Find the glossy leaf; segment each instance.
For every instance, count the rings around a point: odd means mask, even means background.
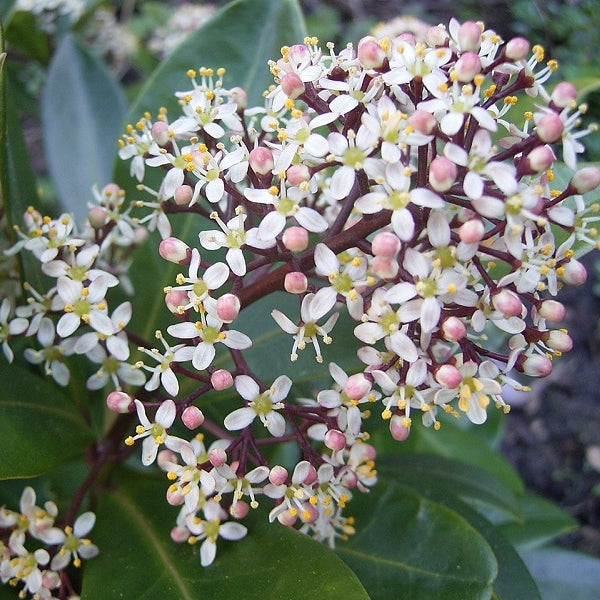
[[[353,498],[352,507],[363,517],[357,519],[357,532],[348,543],[340,544],[336,552],[356,573],[367,590],[372,600],[387,600],[391,598],[441,600],[483,600],[491,597],[493,583],[497,573],[497,565],[492,550],[483,537],[459,514],[418,494],[409,488],[390,482],[381,482],[370,494]]]
[[[378,472],[389,479],[412,486],[419,491],[443,503],[445,497],[452,495],[469,501],[473,501],[478,505],[486,505],[503,512],[508,516],[516,519],[520,518],[520,508],[516,496],[497,479],[485,472],[472,466],[456,460],[446,459],[440,456],[420,454],[413,454],[409,456],[393,459],[389,457],[378,462]]]
[[[125,103],[123,94],[102,62],[69,34],[64,37],[51,62],[42,99],[42,119],[45,152],[49,170],[58,194],[67,211],[73,212],[79,222],[87,213],[87,203],[92,199],[92,185],[104,186],[110,181],[117,140],[122,124],[125,111]]]
[[[0,398],[0,479],[32,477],[45,473],[70,458],[81,454],[93,438],[89,429],[71,401],[49,381],[36,376],[17,364],[8,365],[4,360],[0,360],[0,378],[3,383]]]
[[[599,597],[600,587],[600,559],[556,547],[549,547],[535,550],[522,555],[524,561],[534,576],[538,584],[543,600],[594,600]]]
[[[554,503],[528,492],[520,499],[523,513],[523,521],[506,523],[500,526],[501,531],[511,542],[516,547],[521,551],[527,551],[546,543],[555,538],[577,528],[577,522],[564,510]]]
[[[98,518],[92,537],[101,550],[100,555],[85,566],[82,600],[110,600],[120,598],[175,600],[222,600],[243,598],[247,600],[277,600],[288,597],[293,589],[304,599],[343,598],[347,600],[368,600],[367,595],[356,577],[343,562],[324,546],[299,533],[275,524],[262,524],[252,528],[247,538],[236,542],[218,539],[216,560],[209,568],[200,567],[199,545],[177,544],[170,539],[169,532],[175,521],[177,510],[166,503],[164,496],[167,483],[139,477],[116,491],[107,492],[101,497],[97,513]]]

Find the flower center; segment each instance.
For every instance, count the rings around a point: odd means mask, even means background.
[[[344,153],[342,160],[343,164],[351,167],[356,170],[361,169],[364,163],[366,156],[363,151],[356,147],[349,147]]]
[[[396,313],[391,311],[381,317],[380,324],[383,330],[388,334],[390,334],[398,330],[399,326],[399,319]]]
[[[273,410],[273,405],[271,399],[265,394],[260,394],[253,402],[253,408],[256,413],[260,416],[265,416]]]

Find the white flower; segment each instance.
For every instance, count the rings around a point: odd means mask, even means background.
[[[20,317],[14,319],[9,322],[9,316],[11,312],[11,304],[8,298],[5,298],[0,306],[0,341],[2,344],[2,350],[8,362],[11,363],[14,358],[14,354],[8,344],[9,337],[22,334],[27,330],[29,323],[26,318]]]
[[[274,437],[281,437],[285,432],[285,418],[276,411],[284,407],[283,401],[287,396],[292,384],[291,379],[284,375],[279,376],[268,390],[261,392],[260,388],[254,379],[246,375],[241,375],[235,378],[235,386],[237,391],[249,404],[245,407],[235,410],[225,418],[224,425],[229,430],[240,430],[250,425],[258,415],[263,424]]]
[[[59,570],[64,569],[71,561],[73,557],[73,564],[78,568],[81,564],[81,558],[85,559],[89,559],[98,555],[99,551],[97,547],[84,537],[90,532],[94,525],[96,518],[94,512],[85,512],[77,518],[72,528],[68,525],[64,530],[64,538],[62,541],[62,546],[54,556],[50,564],[50,568],[54,570]]]

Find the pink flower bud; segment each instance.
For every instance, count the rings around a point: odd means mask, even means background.
[[[139,245],[144,243],[147,239],[149,235],[148,230],[144,227],[139,227],[134,230],[134,239],[135,243]]]
[[[300,294],[304,293],[307,289],[308,285],[308,280],[306,276],[302,272],[295,271],[286,274],[284,280],[284,287],[287,292],[295,294]]]
[[[208,453],[208,457],[211,464],[215,467],[219,467],[223,465],[227,462],[227,454],[223,448],[214,448]]]
[[[444,156],[438,156],[431,161],[429,169],[429,182],[431,186],[435,191],[442,192],[449,190],[455,181],[457,174],[457,168],[455,164]]]
[[[551,100],[556,107],[563,108],[571,106],[575,104],[577,99],[577,91],[574,85],[569,82],[565,81],[557,84],[551,94]]]
[[[382,67],[386,57],[385,51],[381,47],[372,37],[367,37],[359,41],[357,53],[358,60],[365,69],[376,69]]]
[[[191,257],[191,250],[187,244],[178,238],[170,237],[161,241],[159,245],[159,253],[162,258],[173,263],[183,265],[189,264]]]
[[[249,154],[249,164],[254,172],[260,175],[265,175],[270,173],[274,167],[274,159],[271,150],[260,146],[253,149]]]
[[[109,409],[114,412],[124,414],[133,411],[133,399],[130,395],[120,391],[112,391],[107,397],[106,402]]]
[[[169,142],[170,138],[168,130],[168,124],[163,121],[156,121],[151,128],[151,134],[153,139],[159,146],[163,146]]]
[[[286,172],[286,177],[289,184],[293,186],[297,186],[304,182],[309,181],[311,177],[309,169],[305,164],[301,163],[299,164],[290,166]]]
[[[393,439],[397,441],[405,441],[408,437],[410,433],[410,429],[403,424],[405,418],[400,415],[395,414],[391,417],[389,425],[390,432]]]
[[[521,316],[523,308],[523,305],[518,295],[514,292],[505,288],[503,288],[492,296],[492,305],[497,310],[506,318],[513,316]]]
[[[216,309],[218,318],[226,323],[230,323],[236,319],[239,313],[241,306],[239,298],[235,295],[230,293],[226,293],[217,299]]]
[[[485,227],[483,223],[480,219],[471,219],[462,224],[458,232],[462,242],[470,244],[473,243],[477,243],[482,240],[485,233]]]
[[[561,137],[564,130],[564,125],[559,116],[555,113],[547,113],[538,120],[536,122],[536,131],[540,140],[546,143],[550,143],[558,141]]]
[[[583,194],[592,191],[600,186],[600,168],[596,167],[586,167],[581,169],[575,173],[570,182],[570,186],[574,188],[578,194]]]
[[[246,91],[242,88],[236,86],[230,90],[231,95],[232,99],[236,104],[238,109],[238,112],[246,108],[248,103],[248,99]]]
[[[233,384],[233,376],[228,370],[224,369],[218,369],[211,374],[211,383],[214,389],[219,391],[230,388]]]
[[[539,146],[535,148],[527,155],[526,160],[528,165],[533,173],[539,173],[548,169],[552,166],[556,157],[551,147],[547,145]]]
[[[166,498],[168,503],[172,506],[178,506],[183,504],[185,500],[184,493],[183,495],[182,490],[179,486],[175,486],[175,488],[170,487],[167,489]]]
[[[372,388],[372,383],[361,373],[350,375],[343,387],[343,390],[351,400],[359,400],[369,393]]]
[[[296,226],[291,226],[283,232],[282,240],[285,247],[290,251],[297,252],[305,250],[308,246],[309,236],[307,230],[302,227]]]
[[[413,127],[418,132],[429,135],[437,127],[438,123],[434,116],[430,113],[422,110],[417,110],[408,118],[407,123]]]
[[[307,502],[303,504],[302,509],[299,513],[300,518],[303,523],[312,523],[318,519],[319,513],[317,509],[309,503]]]
[[[384,231],[376,234],[372,242],[372,251],[373,255],[388,258],[393,258],[398,252],[400,250],[401,242],[395,234],[391,232]]]
[[[587,271],[583,264],[575,259],[570,259],[568,262],[562,265],[562,272],[561,279],[570,285],[577,286],[582,285],[587,279]]]
[[[283,467],[279,465],[275,465],[275,466],[271,468],[270,472],[268,477],[270,482],[274,485],[280,485],[284,484],[287,480],[288,476],[288,471]]]
[[[246,517],[250,510],[250,507],[248,503],[239,499],[236,503],[231,505],[229,512],[231,516],[237,519],[242,519]]]
[[[561,352],[567,352],[571,350],[573,346],[573,341],[571,337],[564,331],[560,330],[551,330],[548,334],[548,336],[545,342],[548,347],[554,350]]]
[[[448,341],[458,341],[464,338],[467,332],[465,324],[458,317],[452,316],[444,320],[441,327],[444,339]]]
[[[534,354],[529,356],[521,355],[518,358],[515,365],[516,369],[532,377],[546,377],[552,372],[553,366],[551,360],[545,356],[538,354]]]
[[[115,203],[118,199],[124,195],[124,191],[115,183],[108,183],[102,190],[102,196],[107,200]]]
[[[457,75],[458,81],[465,83],[472,81],[475,76],[481,71],[481,62],[479,56],[472,52],[464,52],[456,62],[454,67],[454,71]]]
[[[393,279],[397,275],[399,268],[398,262],[394,259],[381,256],[375,256],[372,262],[372,268],[376,275],[382,279]]]
[[[89,209],[88,215],[88,220],[92,228],[97,230],[102,228],[106,224],[107,210],[100,206],[94,206]]]
[[[543,301],[540,305],[538,309],[538,314],[543,318],[549,321],[554,322],[559,322],[563,320],[565,316],[565,306],[560,302],[550,299]]]
[[[344,472],[341,478],[341,483],[349,489],[354,489],[357,485],[359,481],[357,474],[353,471],[348,470]]]
[[[302,483],[303,483],[307,485],[311,485],[317,481],[318,480],[318,476],[317,471],[313,465],[311,465],[313,464],[309,465],[309,469],[307,474]]]
[[[189,303],[189,299],[188,295],[185,291],[181,290],[172,290],[165,295],[165,302],[168,309],[174,314],[179,313],[179,307],[183,307]]]
[[[174,192],[174,200],[177,205],[188,205],[193,197],[193,188],[186,184],[177,187]]]
[[[281,86],[283,93],[287,96],[292,100],[297,98],[303,94],[305,90],[305,86],[301,79],[295,72],[290,72],[285,74],[281,80]]]
[[[481,44],[481,37],[482,31],[480,26],[476,23],[472,21],[467,21],[458,28],[457,37],[461,52],[478,52]]]
[[[297,519],[297,513],[292,514],[288,509],[278,514],[277,519],[281,525],[290,527],[294,525]]]
[[[462,381],[462,376],[458,369],[453,364],[442,364],[435,372],[435,377],[436,381],[446,388],[452,389],[458,387]]]
[[[290,47],[288,56],[291,63],[297,66],[310,60],[310,52],[309,48],[305,45],[301,44],[295,44]]]
[[[181,418],[182,422],[188,429],[192,430],[197,428],[201,426],[204,421],[204,416],[201,410],[195,406],[188,406],[183,412]]]
[[[325,436],[324,441],[325,446],[331,450],[336,451],[342,450],[346,445],[346,438],[344,434],[338,430],[332,429],[328,430]]]
[[[173,541],[177,543],[183,543],[187,541],[189,537],[189,532],[187,528],[183,526],[176,526],[171,529],[170,536]]]
[[[505,56],[510,60],[517,61],[526,58],[529,53],[530,45],[529,41],[522,37],[518,37],[510,39],[505,48]]]
[[[437,25],[429,28],[426,35],[426,41],[428,45],[434,47],[440,46],[444,46],[449,37],[447,31],[443,26]]]

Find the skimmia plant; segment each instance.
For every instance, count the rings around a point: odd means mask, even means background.
[[[178,110],[157,107],[126,127],[117,151],[138,187],[129,193],[113,182],[98,190],[82,225],[69,213],[48,217],[33,206],[27,210],[6,256],[37,264],[43,275],[23,281],[23,299],[6,297],[0,307],[0,334],[5,360],[12,362],[17,351],[61,387],[100,390],[114,418],[87,451],[89,470],[62,520],[53,501],[37,507],[34,488],[24,488],[18,510],[5,506],[0,514],[1,579],[35,598],[68,597],[77,583],[68,566],[110,551],[94,541],[94,512],[79,514],[85,499],[119,484],[108,471],[127,460],[131,481],[153,463],[163,472],[158,489],[173,542],[195,545],[198,567],[218,568],[236,539],[251,545],[254,514],[335,547],[355,534],[354,501],[378,484],[377,439],[387,449],[409,443],[415,429],[441,430],[459,420],[478,425],[510,407],[503,397],[506,388],[527,389],[522,376],[547,377],[556,357],[571,349],[572,341],[560,324],[565,315],[559,289],[586,281],[586,270],[576,257],[597,245],[597,205],[585,200],[600,184],[600,167],[577,165],[586,131],[578,127],[584,110],[571,83],[553,81],[558,65],[523,37],[505,41],[480,23],[454,21],[430,28],[424,39],[366,37],[340,49],[312,38],[285,47],[268,64],[273,82],[257,107],[218,64],[188,70],[188,83],[175,93]],[[147,244],[158,256],[155,270],[135,262],[136,248]],[[140,285],[162,300],[156,316],[140,300]]]

